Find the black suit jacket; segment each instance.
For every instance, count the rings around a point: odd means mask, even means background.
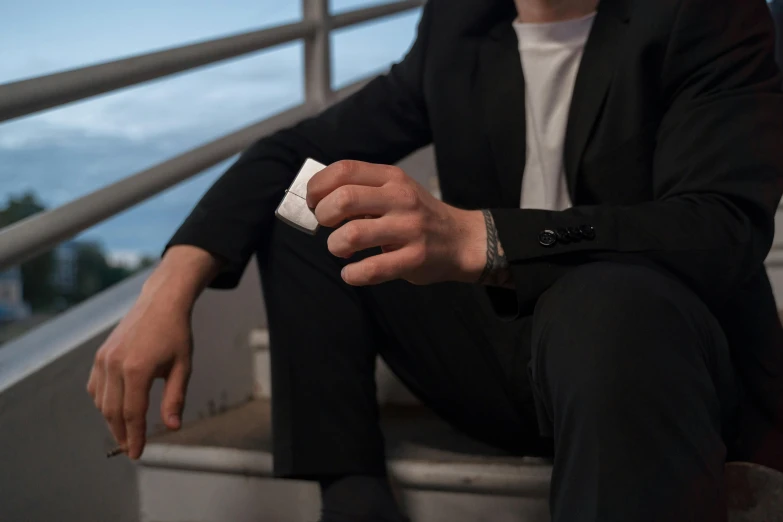
[[[573,208],[560,212],[518,209],[526,154],[524,80],[512,21],[516,15],[513,0],[430,0],[424,9],[416,41],[404,60],[353,96],[321,114],[252,145],[203,198],[169,244],[195,244],[227,261],[213,287],[233,287],[270,227],[277,204],[306,156],[328,163],[347,158],[391,165],[416,149],[434,142],[443,200],[458,207],[491,208],[518,287],[512,303],[504,301],[502,292],[493,292],[499,312],[512,316],[530,313],[539,295],[561,276],[580,264],[601,261],[642,263],[677,277],[701,296],[723,323],[756,418],[783,426],[783,335],[763,263],[774,236],[774,215],[783,191],[783,81],[774,60],[774,28],[765,0],[602,0],[586,47],[574,91],[565,144],[565,168]],[[579,240],[569,240],[568,227],[584,227],[595,232]]]

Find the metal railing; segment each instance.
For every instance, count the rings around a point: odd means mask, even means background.
[[[12,119],[206,65],[303,39],[305,54],[304,66],[305,100],[303,104],[251,125],[130,176],[57,208],[31,217],[0,231],[0,271],[26,261],[87,229],[180,183],[240,152],[256,140],[315,114],[331,103],[349,95],[364,84],[365,79],[334,92],[331,85],[331,50],[330,35],[332,31],[415,9],[423,5],[426,0],[403,0],[333,15],[329,14],[329,0],[302,0],[304,18],[299,22],[225,37],[16,82],[0,85],[0,122]]]

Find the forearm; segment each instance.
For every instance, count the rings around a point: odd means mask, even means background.
[[[145,283],[142,292],[142,298],[151,298],[165,300],[175,307],[190,309],[198,297],[219,272],[223,263],[219,259],[202,249],[186,245],[176,245],[167,250],[161,261]]]
[[[517,287],[521,302],[531,304],[550,286],[573,269],[586,263],[605,262],[624,264],[640,264],[663,271],[685,283],[710,306],[720,306],[763,265],[773,233],[772,226],[778,191],[773,186],[759,183],[756,192],[760,197],[757,202],[751,203],[714,194],[683,195],[662,200],[624,206],[609,205],[579,206],[563,211],[553,211],[526,209],[496,209],[492,210],[499,237],[503,243],[506,257],[516,280],[524,280],[525,284]],[[553,231],[552,243],[541,236],[548,231]]]
[[[421,71],[423,64],[423,43],[418,41],[404,61],[392,67],[390,72],[375,79],[357,93],[315,116],[258,141],[241,156],[202,198],[194,210],[170,241],[169,245],[193,245],[215,254],[227,261],[210,285],[214,288],[230,289],[236,286],[250,258],[265,244],[274,221],[274,213],[296,173],[308,157],[326,164],[348,159],[384,164],[393,164],[432,140],[421,87]]]

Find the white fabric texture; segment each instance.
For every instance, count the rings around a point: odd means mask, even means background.
[[[550,210],[564,210],[572,206],[566,183],[563,154],[568,115],[576,79],[585,46],[595,18],[595,13],[581,18],[551,23],[513,23],[518,38],[520,57],[525,78],[527,154],[527,159],[523,178],[520,204],[521,208]]]

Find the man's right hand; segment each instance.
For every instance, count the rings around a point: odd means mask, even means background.
[[[216,274],[219,267],[218,260],[197,247],[172,247],[147,281],[136,303],[96,353],[87,388],[97,407],[103,414],[119,446],[123,447],[131,459],[139,458],[146,442],[146,418],[149,405],[149,394],[154,378],[164,378],[165,384],[161,407],[161,417],[165,426],[173,430],[179,429],[191,367],[192,341],[190,317],[193,305],[201,292]]]

